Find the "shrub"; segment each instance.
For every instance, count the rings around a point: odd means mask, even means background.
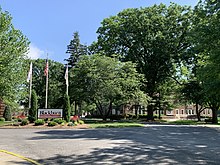
[[[52,126],[50,127],[55,126],[58,124],[56,122],[52,121],[51,120],[48,124],[48,126]]]
[[[11,121],[12,119],[11,110],[9,106],[6,106],[5,109],[3,116],[4,117],[6,121]]]
[[[21,124],[21,126],[28,125],[28,120],[26,119],[22,119],[20,126]]]
[[[31,108],[29,110],[29,114],[28,119],[32,124],[37,118],[37,95],[35,91],[33,89],[31,97]]]
[[[78,120],[79,125],[80,124],[84,124],[84,121],[82,120]]]
[[[66,93],[64,96],[64,103],[63,101],[64,104],[63,105],[64,119],[65,120],[68,122],[70,121],[70,110],[71,112],[70,103],[69,97]]]
[[[4,122],[5,120],[6,119],[2,117],[1,116],[0,121]]]
[[[70,121],[74,122],[77,121],[78,121],[79,117],[76,115],[72,116],[71,115]]]
[[[76,127],[78,125],[77,121],[75,121],[74,124]]]
[[[35,121],[35,125],[37,126],[40,125],[44,125],[45,123],[45,121],[43,119],[39,119]]]
[[[70,122],[66,125],[69,126],[74,126],[74,123],[72,122]]]
[[[66,121],[59,118],[56,118],[52,120],[58,124],[66,123],[64,122]]]

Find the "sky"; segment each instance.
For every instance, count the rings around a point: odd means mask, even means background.
[[[15,28],[21,30],[24,35],[28,38],[31,43],[30,46],[30,50],[28,56],[33,59],[41,58],[45,59],[48,53],[48,58],[65,64],[64,58],[65,60],[70,56],[66,52],[67,46],[73,38],[73,33],[78,31],[80,36],[80,40],[82,44],[90,45],[94,41],[96,41],[97,37],[96,31],[101,25],[102,20],[111,16],[117,15],[121,11],[128,8],[133,8],[148,7],[157,4],[163,3],[168,5],[172,2],[182,5],[188,5],[193,6],[197,4],[198,0],[0,0],[0,5],[3,11],[8,11],[13,18],[12,22]]]

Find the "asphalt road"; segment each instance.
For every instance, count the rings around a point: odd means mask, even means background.
[[[180,165],[183,164],[203,164],[207,165],[216,164],[220,164],[220,128],[213,128],[190,126],[149,126],[142,128],[122,128],[100,129],[16,129],[0,129],[0,149],[16,153],[35,160],[46,165],[67,165],[78,164],[83,165],[102,164],[123,164],[127,165],[132,164],[140,165],[147,164],[161,164],[159,165],[176,164]]]

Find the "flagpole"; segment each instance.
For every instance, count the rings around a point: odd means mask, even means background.
[[[68,78],[68,63],[66,66],[65,78],[66,80],[66,93],[68,96],[68,85],[69,87]]]
[[[30,78],[29,91],[30,89],[29,93],[30,91],[29,96],[29,108],[31,108],[31,101],[32,87],[32,75]]]
[[[29,108],[31,108],[31,101],[32,87],[32,62],[31,62],[29,71],[27,80],[30,82],[29,85]]]
[[[47,103],[48,97],[48,77],[49,73],[48,75],[49,71],[49,68],[47,68],[46,79],[46,96],[45,105],[45,109],[47,109],[47,107],[48,101]],[[47,60],[46,67],[49,67],[48,60],[48,53],[47,55]]]

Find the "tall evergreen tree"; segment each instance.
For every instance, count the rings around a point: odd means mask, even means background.
[[[32,90],[31,103],[31,108],[29,110],[28,120],[32,123],[37,119],[37,112],[38,104],[37,95],[35,91],[36,90]]]
[[[70,106],[69,96],[66,94],[65,93],[64,98],[63,104],[64,103],[63,105],[64,119],[65,120],[68,122],[70,121],[70,109],[71,111]]]
[[[78,32],[74,32],[73,37],[73,38],[70,42],[70,43],[67,47],[67,51],[65,52],[70,54],[70,56],[68,59],[64,59],[67,61],[70,68],[74,67],[75,65],[78,61],[81,55],[86,55],[88,53],[87,46],[80,43],[80,37]]]

